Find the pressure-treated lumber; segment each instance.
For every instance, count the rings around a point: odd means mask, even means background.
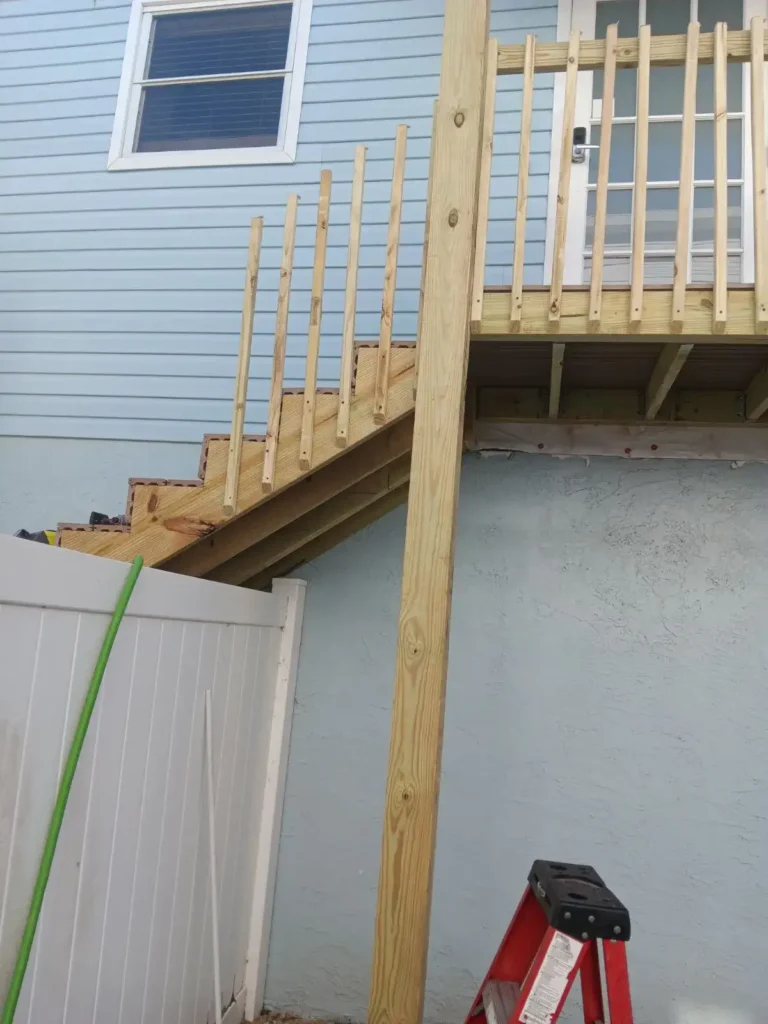
[[[288,200],[285,223],[282,256],[278,289],[275,338],[267,425],[266,444],[262,476],[262,487],[265,492],[269,492],[273,489],[279,430],[287,339],[290,293],[299,199],[296,194],[291,194]]]
[[[658,359],[648,386],[646,396],[646,408],[645,419],[650,420],[654,419],[681,370],[694,345],[686,343],[682,344],[670,343],[665,345]]]
[[[673,400],[666,401],[651,422],[646,417],[647,389],[639,388],[571,388],[562,394],[557,422],[565,424],[583,422],[622,424],[646,426],[650,423],[665,422],[707,424],[744,424],[744,392],[734,390],[676,389]],[[488,439],[486,425],[490,423],[543,423],[550,419],[546,389],[534,387],[512,387],[485,386],[477,388],[476,437]]]
[[[581,34],[579,30],[572,30],[569,38],[564,102],[554,236],[549,312],[549,326],[552,331],[558,331],[560,326],[561,306],[565,267],[565,255],[569,205],[573,136],[578,79],[580,44]]]
[[[764,56],[763,38],[765,34],[765,18],[755,16],[751,23],[751,117],[753,172],[753,189],[756,327],[757,333],[768,334],[768,188],[766,166],[766,114]]]
[[[312,457],[317,381],[327,241],[332,182],[332,172],[324,169],[321,173],[318,206],[308,340],[306,360],[304,404],[299,454],[300,467],[308,470],[312,464]]]
[[[675,66],[685,64],[687,41],[686,34],[666,36],[654,36],[651,43],[650,66]],[[568,44],[563,42],[541,42],[537,45],[536,72],[562,72],[567,70]],[[524,68],[524,45],[520,44],[499,45],[498,75],[521,74]],[[585,40],[582,44],[580,55],[580,66],[582,70],[600,70],[605,64],[606,40]],[[750,32],[746,30],[728,31],[728,62],[749,62],[751,58]],[[622,68],[638,67],[639,46],[637,38],[619,38],[617,52],[617,67]],[[711,65],[714,61],[714,33],[701,34],[699,45],[698,63]],[[763,53],[768,56],[768,31],[763,30]]]
[[[338,413],[336,439],[339,446],[344,447],[348,444],[355,354],[355,328],[358,274],[361,236],[366,154],[366,146],[360,145],[356,147],[353,176],[346,278]]]
[[[372,437],[356,448],[348,450],[343,457],[315,470],[305,481],[273,497],[264,505],[259,505],[200,543],[182,552],[165,564],[165,568],[175,572],[199,577],[261,542],[293,522],[356,485],[369,474],[382,469],[410,451],[414,419],[411,415]]]
[[[768,366],[752,380],[747,390],[745,408],[747,420],[754,421],[760,419],[768,410]]]
[[[421,336],[422,330],[424,297],[427,267],[431,218],[433,172],[434,162],[434,145],[437,114],[437,99],[433,105],[432,133],[430,147],[430,151],[427,190],[422,261],[417,328],[416,358],[414,376],[414,396],[415,398],[418,382],[418,340]]]
[[[604,274],[604,258],[607,212],[608,188],[616,74],[616,52],[618,33],[618,24],[612,24],[607,27],[606,36],[606,52],[603,87],[600,145],[598,160],[597,183],[595,201],[595,216],[592,253],[590,290],[589,328],[593,333],[599,329],[602,305],[602,294]]]
[[[649,131],[650,46],[651,42],[650,25],[642,25],[639,31],[639,55],[637,79],[637,106],[633,208],[630,302],[630,330],[637,331],[642,321],[643,312],[647,181]]]
[[[371,472],[351,487],[277,531],[206,574],[208,579],[235,585],[239,585],[256,576],[268,573],[303,547],[376,501],[386,493],[408,483],[410,458],[406,453],[388,467]]]
[[[256,217],[251,220],[246,275],[243,298],[241,326],[232,421],[223,505],[224,514],[231,515],[236,511],[244,429],[256,293],[263,226],[263,217]]]
[[[302,546],[281,561],[243,585],[255,589],[263,589],[269,586],[273,578],[281,577],[307,562],[316,558],[344,541],[405,502],[408,496],[408,484],[406,483],[398,488],[386,491],[374,501],[356,513]]]
[[[419,385],[416,403],[390,749],[367,1024],[422,1024],[441,755],[455,533],[469,337],[472,271],[476,228],[489,0],[445,0],[443,51],[436,126],[432,215],[419,360]]]
[[[714,221],[714,288],[713,331],[717,334],[724,333],[727,320],[728,270],[728,200],[727,81],[727,29],[725,23],[721,22],[715,28],[714,97]]]
[[[527,204],[529,185],[530,157],[533,113],[535,53],[535,36],[529,34],[526,38],[518,169],[516,213],[514,241],[510,318],[510,329],[513,333],[519,330],[522,304],[524,281]],[[478,320],[482,321],[482,301]]]
[[[691,22],[688,28],[684,82],[678,214],[673,282],[673,305],[671,327],[672,333],[681,333],[683,328],[689,265],[690,222],[693,197],[696,96],[700,27],[697,22]]]
[[[556,419],[559,413],[560,403],[565,346],[563,343],[553,343],[551,357],[550,380],[548,411],[549,419]]]
[[[161,481],[134,487],[136,494],[130,528],[109,532],[85,527],[61,527],[59,539],[62,546],[122,560],[130,560],[140,553],[149,566],[164,563],[198,541],[208,544],[214,531],[225,522],[221,508],[227,458],[228,438],[209,442],[204,471],[204,486],[193,480],[181,486]],[[273,501],[280,492],[306,481],[308,474],[299,467],[298,452],[303,406],[302,394],[284,394],[282,403],[279,439],[272,492],[265,495],[261,484],[265,445],[263,439],[246,439],[244,443],[239,505],[244,511]],[[366,346],[358,350],[355,390],[349,432],[349,451],[389,428],[375,425],[372,414],[376,364],[376,346]],[[413,409],[413,345],[393,345],[388,422],[392,424],[410,415]],[[337,395],[322,393],[318,395],[315,427],[313,473],[347,454],[336,445]]]
[[[498,41],[492,37],[487,43],[485,88],[479,188],[478,219],[476,237],[472,287],[471,324],[473,329],[481,321],[485,270],[493,147],[496,92],[496,68],[498,57]],[[525,132],[524,126],[521,130],[521,148]]]
[[[754,293],[752,288],[730,288],[728,294],[728,319],[725,335],[714,335],[712,328],[713,289],[702,287],[689,287],[686,292],[685,320],[682,335],[700,343],[766,344],[765,336],[755,333]],[[629,288],[604,288],[602,317],[599,332],[590,335],[590,341],[606,341],[632,344],[637,342],[639,336],[669,336],[672,313],[672,287],[646,287],[643,303],[643,320],[637,333],[629,334]],[[525,288],[520,334],[512,334],[509,329],[509,288],[485,289],[482,327],[472,335],[476,338],[508,338],[515,341],[540,340],[542,335],[551,335],[548,321],[549,307],[549,288]],[[563,294],[560,336],[573,338],[588,334],[589,289],[583,287],[565,288]]]
[[[386,420],[389,375],[400,230],[402,210],[407,136],[407,126],[402,124],[397,127],[391,192],[389,220],[384,275],[374,410],[374,419],[380,424]]]

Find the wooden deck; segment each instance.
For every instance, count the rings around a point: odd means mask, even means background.
[[[549,286],[524,288],[522,298],[522,314],[518,324],[510,319],[512,296],[510,288],[485,288],[481,320],[472,333],[473,339],[502,338],[540,340],[545,337],[562,339],[587,336],[594,340],[636,342],[644,337],[659,338],[680,335],[699,344],[722,344],[724,340],[749,344],[766,345],[768,338],[756,321],[755,291],[753,286],[730,287],[727,292],[728,315],[724,332],[714,331],[714,293],[711,287],[687,287],[685,294],[685,306],[682,326],[676,330],[673,325],[673,288],[664,286],[644,287],[641,318],[638,324],[632,324],[630,286],[606,286],[603,290],[601,318],[599,324],[589,323],[590,287],[564,286],[558,327],[555,331],[549,319]]]

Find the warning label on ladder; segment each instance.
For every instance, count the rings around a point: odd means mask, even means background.
[[[519,1016],[520,1024],[551,1024],[557,1010],[565,994],[569,976],[576,966],[583,943],[562,933],[557,932],[553,937],[533,985]]]

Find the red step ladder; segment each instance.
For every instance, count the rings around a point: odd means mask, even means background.
[[[558,1019],[576,977],[580,973],[585,1024],[604,1024],[606,1018],[598,946],[602,942],[607,1005],[611,1024],[633,1024],[625,942],[630,938],[630,915],[592,867],[538,860],[533,863],[525,892],[464,1024],[554,1024]]]

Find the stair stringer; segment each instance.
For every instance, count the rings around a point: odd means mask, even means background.
[[[75,524],[60,524],[58,538],[60,546],[127,562],[140,554],[148,565],[159,565],[262,504],[384,430],[412,412],[414,405],[415,345],[407,344],[392,347],[386,421],[374,422],[374,396],[379,345],[361,345],[357,351],[355,388],[351,405],[349,443],[341,449],[336,440],[337,394],[318,388],[315,411],[312,467],[303,471],[298,463],[304,392],[288,391],[283,395],[273,491],[265,494],[262,485],[265,440],[259,437],[244,437],[239,479],[237,515],[227,518],[222,511],[229,437],[209,434],[204,440],[201,464],[202,481],[131,480],[128,503],[128,527],[92,527]]]

